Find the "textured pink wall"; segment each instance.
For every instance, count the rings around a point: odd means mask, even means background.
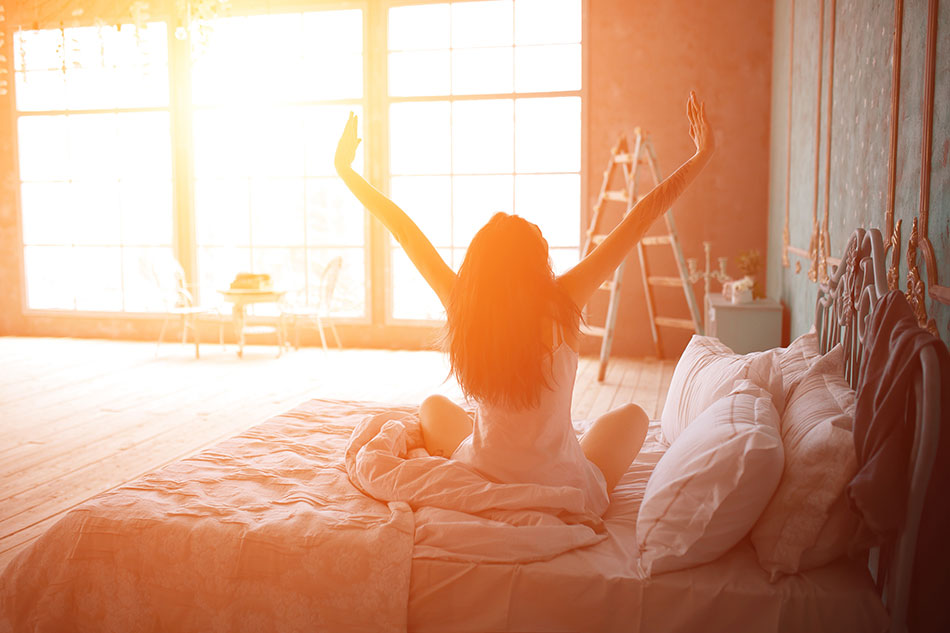
[[[702,241],[713,241],[713,256],[730,256],[730,271],[735,275],[734,256],[753,247],[762,253],[761,283],[765,280],[764,268],[767,232],[772,3],[759,0],[716,1],[676,0],[651,1],[589,0],[588,186],[587,213],[595,201],[609,151],[622,131],[629,135],[637,125],[652,135],[661,169],[668,172],[690,156],[692,148],[684,109],[689,89],[695,89],[705,103],[719,145],[714,159],[674,208],[685,256],[702,259]],[[617,354],[641,356],[654,354],[635,251],[628,260],[614,349]],[[682,294],[668,291],[658,297],[661,315],[689,317]],[[690,338],[686,331],[663,328],[664,355],[676,357]],[[701,293],[701,282],[694,286]]]

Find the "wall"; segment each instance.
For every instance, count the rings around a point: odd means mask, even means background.
[[[741,252],[757,248],[765,258],[767,230],[769,125],[772,15],[771,3],[754,0],[726,2],[696,2],[692,0],[665,0],[661,2],[631,2],[627,0],[589,0],[589,128],[586,166],[588,173],[588,210],[594,205],[610,149],[621,133],[631,134],[638,125],[652,136],[660,165],[668,173],[692,154],[684,104],[691,88],[704,100],[718,143],[717,155],[673,209],[685,256],[703,260],[703,241],[712,241],[713,257],[728,256],[731,274],[737,274],[734,257]],[[628,258],[614,350],[620,354],[640,356],[654,355],[636,253]],[[666,316],[689,318],[682,292],[671,290],[659,297],[659,310]],[[690,337],[688,331],[662,328],[665,357],[677,357]],[[702,283],[695,284],[697,299],[702,302]],[[671,260],[665,265],[669,274],[676,274]]]
[[[661,2],[631,2],[627,0],[587,0],[588,26],[587,72],[589,98],[587,104],[588,140],[584,165],[588,179],[586,211],[593,205],[610,150],[621,133],[631,134],[637,125],[651,133],[661,168],[670,171],[692,154],[684,104],[689,90],[694,88],[705,102],[720,145],[715,158],[674,208],[686,257],[702,258],[702,241],[712,240],[714,255],[730,256],[755,248],[764,254],[767,229],[768,136],[772,6],[760,0],[739,0],[728,3],[697,3],[692,0],[665,0]],[[0,98],[0,334],[71,335],[145,339],[157,337],[160,319],[22,317],[19,229],[9,100]],[[615,355],[654,355],[635,253],[628,261],[614,349]],[[400,332],[371,330],[367,325],[342,330],[347,344],[422,346],[432,343],[434,331],[400,327]],[[689,317],[682,294],[669,290],[659,296],[662,315]],[[676,356],[690,338],[688,332],[664,329],[664,355]],[[105,15],[107,3],[96,0],[64,2],[56,4],[63,16],[75,5],[86,6],[88,15]],[[156,15],[162,2],[155,2],[151,12]],[[600,341],[590,340],[589,349],[594,350]],[[8,59],[12,59],[10,41],[7,37]],[[672,275],[672,259],[664,263]],[[594,317],[604,310],[595,305]]]
[[[922,242],[914,259],[929,295],[923,301],[931,327],[946,341],[950,341],[950,277],[946,265],[950,252],[950,171],[947,166],[950,143],[950,21],[950,2],[921,0],[775,0],[774,11],[768,284],[771,294],[782,299],[789,307],[790,335],[795,336],[811,327],[818,280],[832,268],[822,262],[841,252],[855,227],[879,227],[887,241],[899,223],[900,231],[888,256],[891,286],[908,291],[908,247],[915,218],[922,238],[929,239],[934,257],[929,266],[923,255],[926,245]],[[933,47],[930,63],[927,54],[928,39]]]

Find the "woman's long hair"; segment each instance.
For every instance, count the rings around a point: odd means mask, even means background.
[[[548,246],[537,227],[518,216],[497,212],[473,238],[460,268],[447,311],[447,329],[445,341],[452,369],[465,395],[485,403],[519,409],[538,405],[541,388],[548,386],[544,365],[553,351],[550,347],[551,334],[544,329],[544,324],[554,322],[563,333],[577,331],[581,311],[558,286],[549,259]]]

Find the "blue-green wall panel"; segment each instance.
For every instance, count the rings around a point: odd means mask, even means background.
[[[819,187],[818,219],[823,218],[825,143],[830,131],[829,209],[829,235],[831,255],[838,256],[855,227],[884,228],[889,169],[895,0],[836,0],[834,34],[830,28],[832,0],[825,0],[825,25],[821,46],[825,63],[819,68],[818,59],[821,0],[794,0],[794,62],[789,86],[789,22],[792,0],[774,0],[774,23],[769,230],[768,292],[788,305],[792,337],[811,328],[817,286],[807,278],[809,261],[790,254],[790,267],[781,266],[781,248],[785,214],[786,171],[789,159],[787,136],[789,88],[792,92],[789,187],[790,245],[807,250],[811,236],[816,168]],[[899,285],[906,290],[906,246],[913,218],[920,214],[920,179],[928,0],[904,0],[895,194],[895,220],[903,220]],[[950,92],[950,0],[939,1],[930,195],[930,221],[928,234],[934,248],[941,286],[950,286]],[[950,341],[950,307],[928,299],[928,311],[944,341]],[[834,40],[831,130],[825,130],[828,92],[824,92],[819,116],[817,99],[821,71],[821,90],[829,90],[828,66],[832,36]]]

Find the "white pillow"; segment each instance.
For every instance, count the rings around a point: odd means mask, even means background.
[[[804,375],[788,401],[781,427],[785,456],[785,469],[777,490],[750,535],[761,566],[775,579],[826,563],[845,554],[854,526],[846,506],[831,522],[832,511],[857,469],[852,429],[856,395],[843,376],[843,351],[840,344],[818,360]]]
[[[769,392],[747,380],[742,380],[725,396],[706,409],[678,438],[658,462],[647,484],[637,521],[637,535],[640,554],[639,566],[644,575],[691,567],[716,559],[746,536],[775,490],[783,469],[783,450],[779,430],[779,417]]]
[[[782,371],[784,398],[786,405],[792,393],[808,369],[821,357],[818,346],[817,334],[812,331],[798,337],[786,348],[778,348],[773,351],[778,361]]]
[[[661,429],[666,442],[673,443],[694,419],[708,407],[731,391],[737,380],[746,379],[768,391],[777,410],[781,413],[784,407],[784,400],[781,368],[771,351],[739,355],[715,338],[693,335],[675,368],[661,418]]]

